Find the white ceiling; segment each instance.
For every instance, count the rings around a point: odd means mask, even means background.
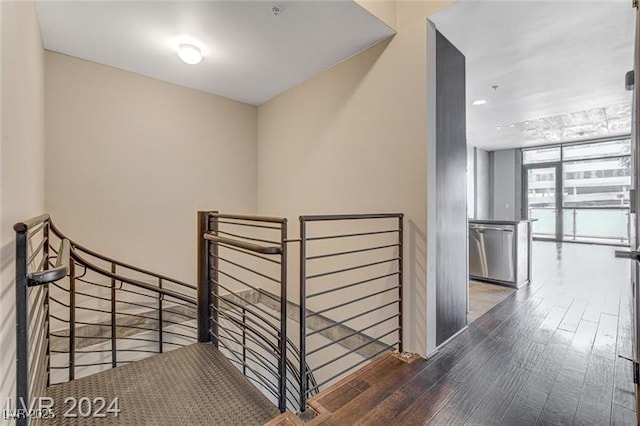
[[[257,105],[262,103],[366,48],[392,35],[394,31],[351,0],[239,1],[55,1],[39,0],[37,6],[44,46],[51,50]],[[203,49],[204,59],[199,65],[187,65],[180,61],[176,53],[177,45],[186,42],[194,43]],[[271,10],[277,4],[282,12],[276,16]]]
[[[634,11],[630,1],[511,1],[461,0],[430,17],[440,31],[466,55],[467,89],[467,136],[469,144],[491,150],[617,135],[629,133],[631,93],[625,90],[624,74],[633,68]],[[471,101],[482,98],[489,100],[485,106],[472,106]],[[499,86],[497,91],[491,88],[494,84]]]

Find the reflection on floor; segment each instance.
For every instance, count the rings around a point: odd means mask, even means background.
[[[502,301],[508,296],[515,291],[515,289],[501,285],[471,280],[469,282],[469,302],[468,323],[471,323],[487,312]]]
[[[629,260],[614,258],[614,248],[592,245],[533,242],[533,282],[508,295],[503,301],[483,315],[426,361],[421,358],[410,364],[391,359],[381,368],[372,368],[322,400],[329,413],[316,423],[330,425],[354,424],[365,425],[523,425],[637,425],[632,364],[617,356],[632,354],[632,327]]]

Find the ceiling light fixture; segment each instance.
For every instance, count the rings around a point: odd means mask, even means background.
[[[203,57],[201,50],[197,46],[190,44],[179,44],[178,55],[182,61],[188,64],[193,65],[197,64],[201,62]]]
[[[472,102],[472,105],[477,106],[483,105],[487,104],[488,101],[485,99],[479,99]]]
[[[498,130],[502,130],[502,127],[501,126],[497,126],[496,129]]]

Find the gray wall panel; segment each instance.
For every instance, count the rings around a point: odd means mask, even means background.
[[[436,271],[436,342],[438,346],[465,327],[467,323],[467,290],[468,286],[467,265],[467,225],[466,160],[467,156],[466,137],[465,61],[464,56],[438,31],[436,37],[436,173],[437,190],[436,194],[437,226],[436,248],[437,252]]]

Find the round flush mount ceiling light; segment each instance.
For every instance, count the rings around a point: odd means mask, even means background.
[[[479,106],[487,104],[488,101],[485,99],[478,99],[474,101],[473,100],[472,105],[477,106]]]
[[[182,61],[188,64],[193,65],[197,64],[201,62],[203,57],[201,50],[195,45],[189,44],[184,43],[179,45],[178,51],[178,55]]]

